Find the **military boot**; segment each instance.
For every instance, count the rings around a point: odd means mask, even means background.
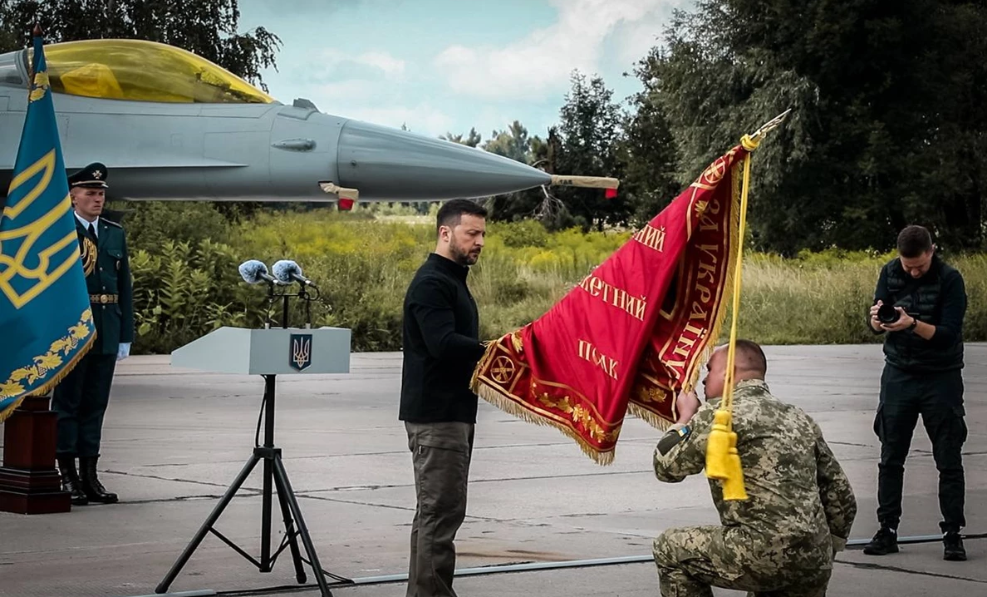
[[[898,552],[897,534],[895,530],[885,526],[882,526],[869,543],[863,548],[864,554],[871,555],[885,555]]]
[[[954,531],[950,531],[945,533],[943,537],[944,547],[944,560],[951,561],[965,561],[967,558],[965,549],[959,532]]]
[[[86,494],[82,488],[74,457],[67,457],[61,456],[56,459],[61,479],[62,490],[71,493],[71,503],[74,505],[84,505],[88,504],[88,499]]]
[[[116,503],[119,500],[116,494],[106,492],[105,488],[98,479],[96,467],[98,456],[92,457],[80,457],[81,477],[82,487],[90,502],[98,502],[106,504]]]

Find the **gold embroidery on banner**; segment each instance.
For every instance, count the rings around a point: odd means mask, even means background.
[[[579,430],[570,416],[562,416],[554,409],[540,407],[534,400],[530,402],[523,400],[514,393],[509,392],[497,385],[491,385],[485,378],[483,383],[479,383],[473,386],[478,395],[506,412],[523,420],[539,425],[545,425],[553,427],[576,442],[584,453],[599,464],[604,465],[612,463],[614,455],[614,447],[622,425],[618,422],[609,433],[613,439],[605,444],[596,445]],[[532,381],[526,396],[534,396],[536,392],[536,382]],[[545,385],[559,387],[565,386],[546,381]],[[528,368],[521,364],[522,369]],[[591,410],[593,405],[589,404]]]
[[[730,198],[728,202],[729,210],[725,217],[725,225],[730,232],[722,236],[718,244],[718,251],[724,259],[717,273],[718,281],[712,286],[719,289],[713,298],[712,304],[708,306],[710,315],[706,334],[699,339],[699,350],[695,351],[684,367],[683,382],[689,388],[698,380],[700,366],[711,356],[713,347],[709,343],[715,343],[720,335],[730,298],[734,280],[739,238],[739,223],[740,199],[742,184],[742,168],[745,159],[750,159],[748,154],[731,166],[731,181]],[[737,153],[733,150],[729,153],[731,157]]]
[[[512,380],[516,372],[516,367],[512,359],[506,356],[497,356],[493,362],[490,368],[492,380],[504,386]]]
[[[50,245],[39,250],[35,249],[35,244],[61,217],[71,209],[71,199],[67,194],[60,202],[36,219],[17,228],[0,231],[0,242],[12,248],[0,255],[0,266],[5,266],[0,273],[0,292],[4,293],[16,309],[20,309],[56,282],[74,266],[79,257],[78,245],[71,251],[62,251],[78,240],[74,229],[62,238],[53,241]],[[39,180],[15,205],[9,205],[2,214],[13,222],[44,193],[53,179],[55,167],[55,151],[51,150],[11,181],[8,197],[18,188],[40,174]],[[16,290],[12,282],[15,277],[36,281],[22,293]],[[37,260],[37,266],[31,267],[25,263],[32,254]],[[15,252],[11,241],[22,240]]]
[[[729,203],[729,211],[724,221],[730,234],[724,234],[719,244],[725,256],[722,266],[718,272],[718,280],[714,286],[719,289],[708,309],[711,315],[706,334],[699,339],[700,349],[695,351],[685,368],[683,380],[687,386],[692,386],[698,378],[701,365],[711,356],[712,348],[708,343],[715,343],[720,335],[731,296],[731,291],[734,282],[738,243],[740,242],[739,233],[740,198],[742,183],[741,169],[745,159],[750,159],[748,154],[733,164],[730,171],[732,176]],[[731,151],[729,155],[733,156],[736,151]]]
[[[606,432],[603,428],[593,417],[588,410],[580,405],[574,405],[570,403],[570,397],[566,396],[560,399],[552,398],[549,394],[542,392],[537,399],[545,406],[553,408],[570,415],[572,422],[581,425],[588,433],[592,439],[598,442],[610,442],[615,441],[619,434],[619,426],[610,432]]]
[[[582,280],[578,285],[592,296],[600,299],[604,302],[613,306],[627,313],[640,321],[644,321],[647,304],[643,297],[638,298],[630,295],[627,291],[615,287],[591,274]]]
[[[593,417],[597,420],[604,421],[605,424],[609,422],[605,421],[603,416],[589,400],[579,391],[566,384],[541,380],[534,380],[531,385],[532,391],[531,395],[538,394],[535,388],[537,384],[555,389],[555,394],[566,393],[576,396],[576,399],[585,404],[585,408],[591,409]]]
[[[633,239],[646,246],[658,252],[663,252],[663,247],[666,236],[666,230],[664,226],[656,229],[649,224],[633,235]]]
[[[709,202],[706,200],[699,200],[695,202],[694,207],[696,214],[697,219],[702,216],[705,212],[707,208]]]
[[[726,249],[725,243],[700,245],[696,247],[699,253],[694,272],[690,272],[689,280],[692,284],[692,298],[684,328],[678,337],[670,337],[660,353],[666,359],[664,365],[673,371],[680,380],[688,371],[690,361],[694,362],[695,353],[692,349],[698,342],[701,346],[708,337],[711,317],[715,317],[723,289],[722,285],[723,277],[727,274],[728,256],[723,254]],[[709,212],[717,215],[721,212],[720,207],[716,207]]]
[[[519,354],[523,353],[523,342],[521,334],[521,330],[524,328],[519,328],[512,333],[510,337],[514,351]]]
[[[726,173],[726,169],[725,160],[721,157],[716,160],[711,164],[706,169],[692,186],[705,190],[714,190],[723,177]]]
[[[587,361],[599,367],[610,377],[614,379],[618,379],[617,371],[618,361],[600,352],[595,346],[588,342],[583,340],[578,340],[578,356],[582,359]]]
[[[32,102],[42,99],[50,86],[49,78],[47,72],[43,71],[36,74],[34,80],[34,85],[30,94],[29,101]]]
[[[642,385],[638,387],[637,395],[640,401],[644,403],[664,403],[667,399],[669,391],[655,387],[650,387]]]
[[[699,230],[702,232],[711,231],[718,231],[720,223],[714,216],[718,216],[721,211],[721,207],[720,203],[716,198],[707,205],[709,206],[705,206],[699,216],[700,226]]]
[[[67,335],[52,342],[47,353],[33,358],[34,364],[15,369],[5,383],[0,384],[0,398],[15,396],[27,391],[23,383],[32,384],[48,376],[52,369],[57,368],[63,364],[65,357],[78,348],[80,342],[90,334],[90,325],[92,321],[91,309],[87,308],[82,314],[78,323],[68,329]]]

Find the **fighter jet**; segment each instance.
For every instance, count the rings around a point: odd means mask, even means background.
[[[144,200],[277,201],[339,201],[340,206],[352,207],[352,201],[407,201],[489,196],[553,184],[616,189],[616,179],[555,176],[513,160],[463,145],[323,113],[306,99],[284,104],[212,62],[175,46],[140,40],[86,40],[46,45],[45,52],[66,168],[71,171],[98,160],[114,171],[109,199]],[[0,56],[0,193],[8,188],[27,106],[31,47]]]

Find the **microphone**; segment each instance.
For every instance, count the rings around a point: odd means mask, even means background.
[[[316,287],[312,281],[302,275],[302,270],[295,261],[288,260],[280,260],[273,265],[273,269],[274,277],[283,284],[289,284],[294,280],[306,286]]]
[[[268,273],[266,265],[262,262],[258,260],[249,260],[242,263],[238,269],[240,274],[245,281],[251,284],[256,284],[264,281],[272,285],[279,282]]]

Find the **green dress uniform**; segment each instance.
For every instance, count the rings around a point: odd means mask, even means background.
[[[826,443],[817,424],[799,408],[772,397],[764,380],[748,380],[737,383],[733,400],[733,421],[748,500],[725,501],[720,481],[709,480],[713,499],[723,525],[669,529],[653,542],[662,597],[712,597],[711,586],[743,591],[755,596],[821,597],[826,594],[834,555],[845,546],[856,512],[856,501],[848,479]],[[704,403],[688,423],[689,433],[681,433],[678,424],[668,433],[685,437],[664,453],[656,449],[653,466],[658,480],[675,483],[704,470],[708,438],[721,398]]]
[[[90,501],[113,503],[117,501],[117,495],[105,491],[97,476],[96,465],[100,453],[101,431],[115,368],[122,343],[127,352],[134,337],[134,323],[132,283],[125,233],[120,225],[100,217],[94,224],[76,217],[82,262],[91,303],[96,336],[92,348],[55,389],[52,405],[57,415],[57,434],[56,453],[64,489],[73,493],[73,504],[84,504]],[[70,187],[106,187],[107,169],[97,162],[69,177]],[[75,457],[79,457],[79,470],[75,466]]]

